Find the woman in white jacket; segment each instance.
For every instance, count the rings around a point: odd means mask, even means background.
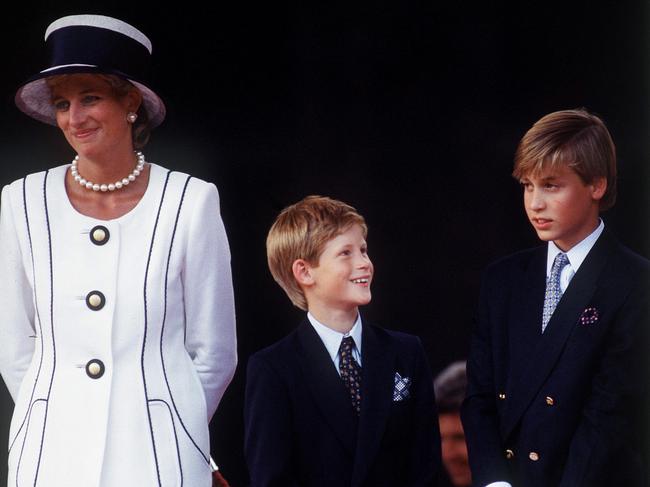
[[[52,55],[50,67],[29,80],[16,92],[17,107],[35,119],[58,126],[77,155],[71,163],[27,176],[3,188],[0,215],[0,372],[15,402],[9,440],[9,486],[84,487],[172,486],[207,487],[211,485],[208,423],[234,373],[236,358],[234,304],[228,243],[220,214],[216,186],[145,161],[141,149],[151,128],[162,122],[166,109],[145,78],[152,45],[146,35],[120,20],[96,15],[62,17],[47,28],[46,41]]]

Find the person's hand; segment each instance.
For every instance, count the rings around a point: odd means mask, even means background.
[[[228,483],[219,471],[214,471],[212,474],[213,478],[212,487],[230,487]]]

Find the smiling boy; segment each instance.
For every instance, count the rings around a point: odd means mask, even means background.
[[[252,487],[289,486],[312,487],[433,486],[440,464],[440,444],[431,376],[423,349],[417,337],[376,327],[362,319],[358,307],[370,303],[374,267],[368,255],[366,240],[367,228],[364,219],[349,205],[327,197],[310,196],[282,211],[271,228],[267,240],[267,257],[272,275],[294,304],[308,313],[303,323],[290,335],[252,356],[248,362],[245,408],[245,450]]]
[[[472,335],[468,365],[468,391],[463,407],[463,420],[475,486],[603,487],[644,485],[638,411],[648,381],[643,357],[648,319],[648,289],[650,263],[619,244],[598,215],[613,205],[616,197],[616,154],[610,134],[601,119],[583,109],[554,112],[542,118],[524,135],[516,151],[513,175],[522,183],[526,215],[545,246],[511,255],[489,266],[483,278],[478,315]]]

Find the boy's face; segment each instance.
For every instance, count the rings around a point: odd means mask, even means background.
[[[334,312],[338,311],[356,314],[358,306],[367,304],[371,299],[370,287],[374,270],[373,265],[367,253],[367,245],[361,227],[355,223],[346,231],[327,242],[320,256],[317,267],[309,266],[310,284],[305,288],[309,309],[312,313],[317,310],[328,312]]]
[[[535,229],[539,238],[544,241],[553,241],[562,251],[567,251],[590,234],[598,226],[599,203],[606,189],[606,178],[597,178],[589,184],[585,184],[575,171],[563,165],[552,171],[543,171],[537,175],[529,175],[521,179],[521,183],[524,189],[524,203],[527,216]]]

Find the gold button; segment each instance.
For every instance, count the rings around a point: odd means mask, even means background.
[[[86,365],[85,369],[88,376],[93,379],[99,379],[104,373],[105,369],[104,365],[102,361],[97,359],[94,359],[89,361]]]
[[[511,459],[514,458],[514,454],[513,450],[509,449],[506,449],[505,454],[505,455],[507,459]]]
[[[546,400],[547,405],[551,406],[554,405],[554,399],[552,397],[548,396],[547,395]]]
[[[86,299],[86,303],[88,307],[92,310],[97,311],[103,308],[105,304],[106,300],[104,295],[100,291],[94,290],[87,294]]]
[[[500,393],[499,392],[498,397],[501,400],[505,400],[506,398],[506,397],[505,393]]]
[[[97,228],[93,233],[93,239],[98,242],[102,242],[106,239],[106,234],[104,230],[100,228]]]
[[[107,243],[110,237],[110,233],[108,229],[104,226],[99,225],[94,227],[90,230],[90,234],[89,234],[91,242],[96,245],[101,246]]]
[[[539,459],[539,455],[538,453],[533,451],[534,452],[530,452],[529,455],[530,460],[534,461],[538,461]]]

